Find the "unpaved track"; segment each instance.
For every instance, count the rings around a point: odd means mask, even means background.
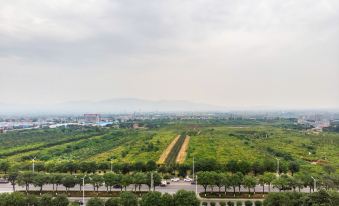
[[[158,164],[164,164],[169,154],[172,150],[174,146],[178,140],[180,136],[179,134],[168,146],[164,151],[160,157],[158,161]]]
[[[183,144],[184,145],[182,145],[177,157],[176,162],[182,164],[180,163],[184,163],[185,159],[186,159],[188,147],[190,139],[190,136],[186,135],[185,140]]]

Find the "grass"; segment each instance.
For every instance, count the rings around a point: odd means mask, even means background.
[[[100,162],[109,160],[113,158],[115,162],[132,162],[153,160],[157,161],[168,146],[179,133],[186,132],[190,137],[185,163],[191,163],[193,155],[196,160],[210,158],[214,159],[223,164],[230,160],[245,160],[251,162],[265,158],[274,158],[278,156],[281,160],[290,159],[300,162],[302,170],[317,173],[323,172],[321,165],[310,164],[314,161],[320,160],[335,167],[339,174],[339,133],[325,132],[319,134],[307,133],[299,129],[289,128],[290,123],[286,120],[265,121],[235,120],[197,120],[177,121],[173,120],[163,124],[160,128],[139,130],[107,128],[100,129],[88,128],[74,128],[30,130],[17,132],[9,132],[5,134],[0,134],[0,155],[3,155],[2,160],[7,160],[20,164],[29,162],[29,157],[38,156],[39,161],[57,161],[61,160],[94,161]],[[166,158],[167,163],[175,161],[177,156],[177,152],[174,148],[168,156],[173,159]],[[178,140],[176,148],[180,149],[182,142]]]

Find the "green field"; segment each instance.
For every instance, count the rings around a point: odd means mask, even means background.
[[[114,163],[125,163],[146,162],[150,160],[157,161],[162,153],[175,137],[185,131],[191,138],[185,164],[191,164],[194,156],[196,160],[213,159],[222,166],[231,160],[240,161],[246,161],[250,163],[267,160],[276,161],[275,158],[279,158],[282,165],[291,161],[298,162],[301,166],[301,170],[319,173],[323,170],[322,165],[329,165],[339,170],[339,133],[331,132],[325,132],[318,134],[308,132],[295,126],[291,120],[276,120],[266,121],[244,120],[192,120],[188,121],[162,121],[151,129],[113,128],[73,127],[65,128],[15,131],[0,135],[0,161],[7,161],[17,164],[30,164],[30,158],[35,157],[41,162],[75,161],[79,162],[84,161],[107,162],[113,160]]]

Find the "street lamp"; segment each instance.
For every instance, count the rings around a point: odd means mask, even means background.
[[[316,179],[312,176],[310,177],[313,179],[314,185],[313,191],[316,191]]]
[[[274,158],[277,160],[277,176],[279,176],[279,159],[278,158]]]
[[[112,173],[113,171],[113,166],[112,161],[113,163],[113,157],[110,162],[111,170]]]
[[[35,163],[36,157],[35,157],[33,158],[32,159],[32,171],[34,174],[35,170]]]
[[[195,177],[195,190],[197,198],[198,196],[198,181],[197,183],[198,179],[197,174]]]
[[[193,159],[193,166],[192,171],[193,177],[193,181],[194,183],[195,175],[195,165],[194,156]]]
[[[81,177],[83,184],[83,193],[82,200],[82,204],[84,204],[85,198],[85,180],[86,174],[82,179]]]
[[[154,183],[153,176],[153,172],[151,172],[151,191],[154,191]]]

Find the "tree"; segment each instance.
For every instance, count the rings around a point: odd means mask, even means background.
[[[11,184],[13,188],[13,191],[15,191],[16,181],[17,183],[18,172],[10,172],[9,174],[4,177],[11,183]]]
[[[285,186],[286,188],[287,182],[286,178],[282,177],[280,177],[272,181],[272,183],[274,187],[279,189],[279,192],[281,192],[281,190],[284,190]]]
[[[335,168],[332,166],[328,164],[327,164],[323,166],[324,171],[329,175],[331,175],[331,174],[336,172],[336,168]]]
[[[20,173],[19,174],[17,178],[18,182],[18,183],[20,186],[24,185],[27,193],[29,189],[29,186],[33,181],[34,174],[31,172],[22,172]]]
[[[145,184],[147,179],[147,177],[144,173],[140,172],[136,172],[138,173],[134,173],[133,176],[133,182],[135,186],[135,191],[138,186],[140,192],[142,184]]]
[[[162,195],[161,200],[161,206],[174,206],[174,203],[173,196],[167,193],[166,193]]]
[[[231,185],[230,179],[231,177],[226,173],[222,174],[221,175],[221,180],[225,190],[225,197],[227,194],[227,190]]]
[[[200,172],[197,173],[198,180],[198,184],[202,185],[204,189],[205,197],[206,195],[208,185],[210,185],[211,181],[211,177],[210,172],[204,171]]]
[[[33,185],[36,187],[40,187],[40,193],[42,192],[43,186],[44,185],[48,183],[48,176],[42,173],[41,173],[34,175],[34,176],[32,180]]]
[[[262,174],[264,171],[263,165],[262,162],[256,161],[252,164],[252,170],[255,176],[258,174]]]
[[[265,172],[263,176],[264,176],[265,184],[268,184],[269,188],[268,187],[268,192],[270,192],[271,186],[272,181],[275,179],[276,179],[276,178],[275,174],[269,172]]]
[[[36,195],[32,195],[28,194],[26,197],[26,205],[31,206],[37,206],[39,203],[39,201]]]
[[[61,180],[62,185],[66,188],[66,192],[67,191],[71,188],[75,187],[77,181],[75,177],[72,175],[65,175]]]
[[[6,175],[8,170],[9,170],[10,166],[10,165],[8,161],[3,161],[1,162],[0,163],[0,171],[3,171]]]
[[[176,192],[177,193],[173,196],[174,204],[176,206],[198,206],[200,205],[200,201],[197,198],[194,192],[190,191],[180,190]]]
[[[121,184],[125,189],[126,192],[128,186],[131,184],[132,184],[132,177],[129,175],[123,175],[121,180]]]
[[[288,167],[291,172],[291,173],[293,177],[294,173],[298,172],[300,170],[300,166],[297,162],[293,161],[294,162],[290,162]]]
[[[94,192],[96,188],[97,193],[98,191],[101,185],[102,187],[104,180],[104,178],[100,175],[91,175],[90,178],[90,182],[93,186]]]
[[[105,202],[101,199],[97,197],[96,197],[89,199],[89,200],[86,205],[89,206],[105,206]]]
[[[146,171],[155,171],[157,169],[157,165],[155,161],[151,160],[149,160],[146,164],[145,168],[146,166]]]
[[[122,192],[120,196],[120,202],[121,206],[137,206],[138,204],[138,200],[136,195],[135,195],[131,192]]]
[[[160,206],[162,205],[161,198],[161,193],[159,192],[150,192],[142,196],[142,198],[140,202],[140,206]]]
[[[250,190],[251,188],[255,188],[255,187],[257,183],[256,179],[254,177],[250,176],[245,176],[243,180],[243,184],[245,188],[248,188],[248,193],[250,197]],[[255,194],[255,189],[254,192]]]
[[[114,173],[105,173],[103,176],[103,180],[105,183],[105,185],[108,192],[108,187],[111,192],[111,188],[116,184],[116,174]]]
[[[110,198],[105,202],[105,206],[120,206],[120,199],[118,198]]]
[[[66,197],[68,196],[62,195],[56,197],[52,200],[52,204],[50,205],[55,206],[68,206],[69,202],[68,198]]]

